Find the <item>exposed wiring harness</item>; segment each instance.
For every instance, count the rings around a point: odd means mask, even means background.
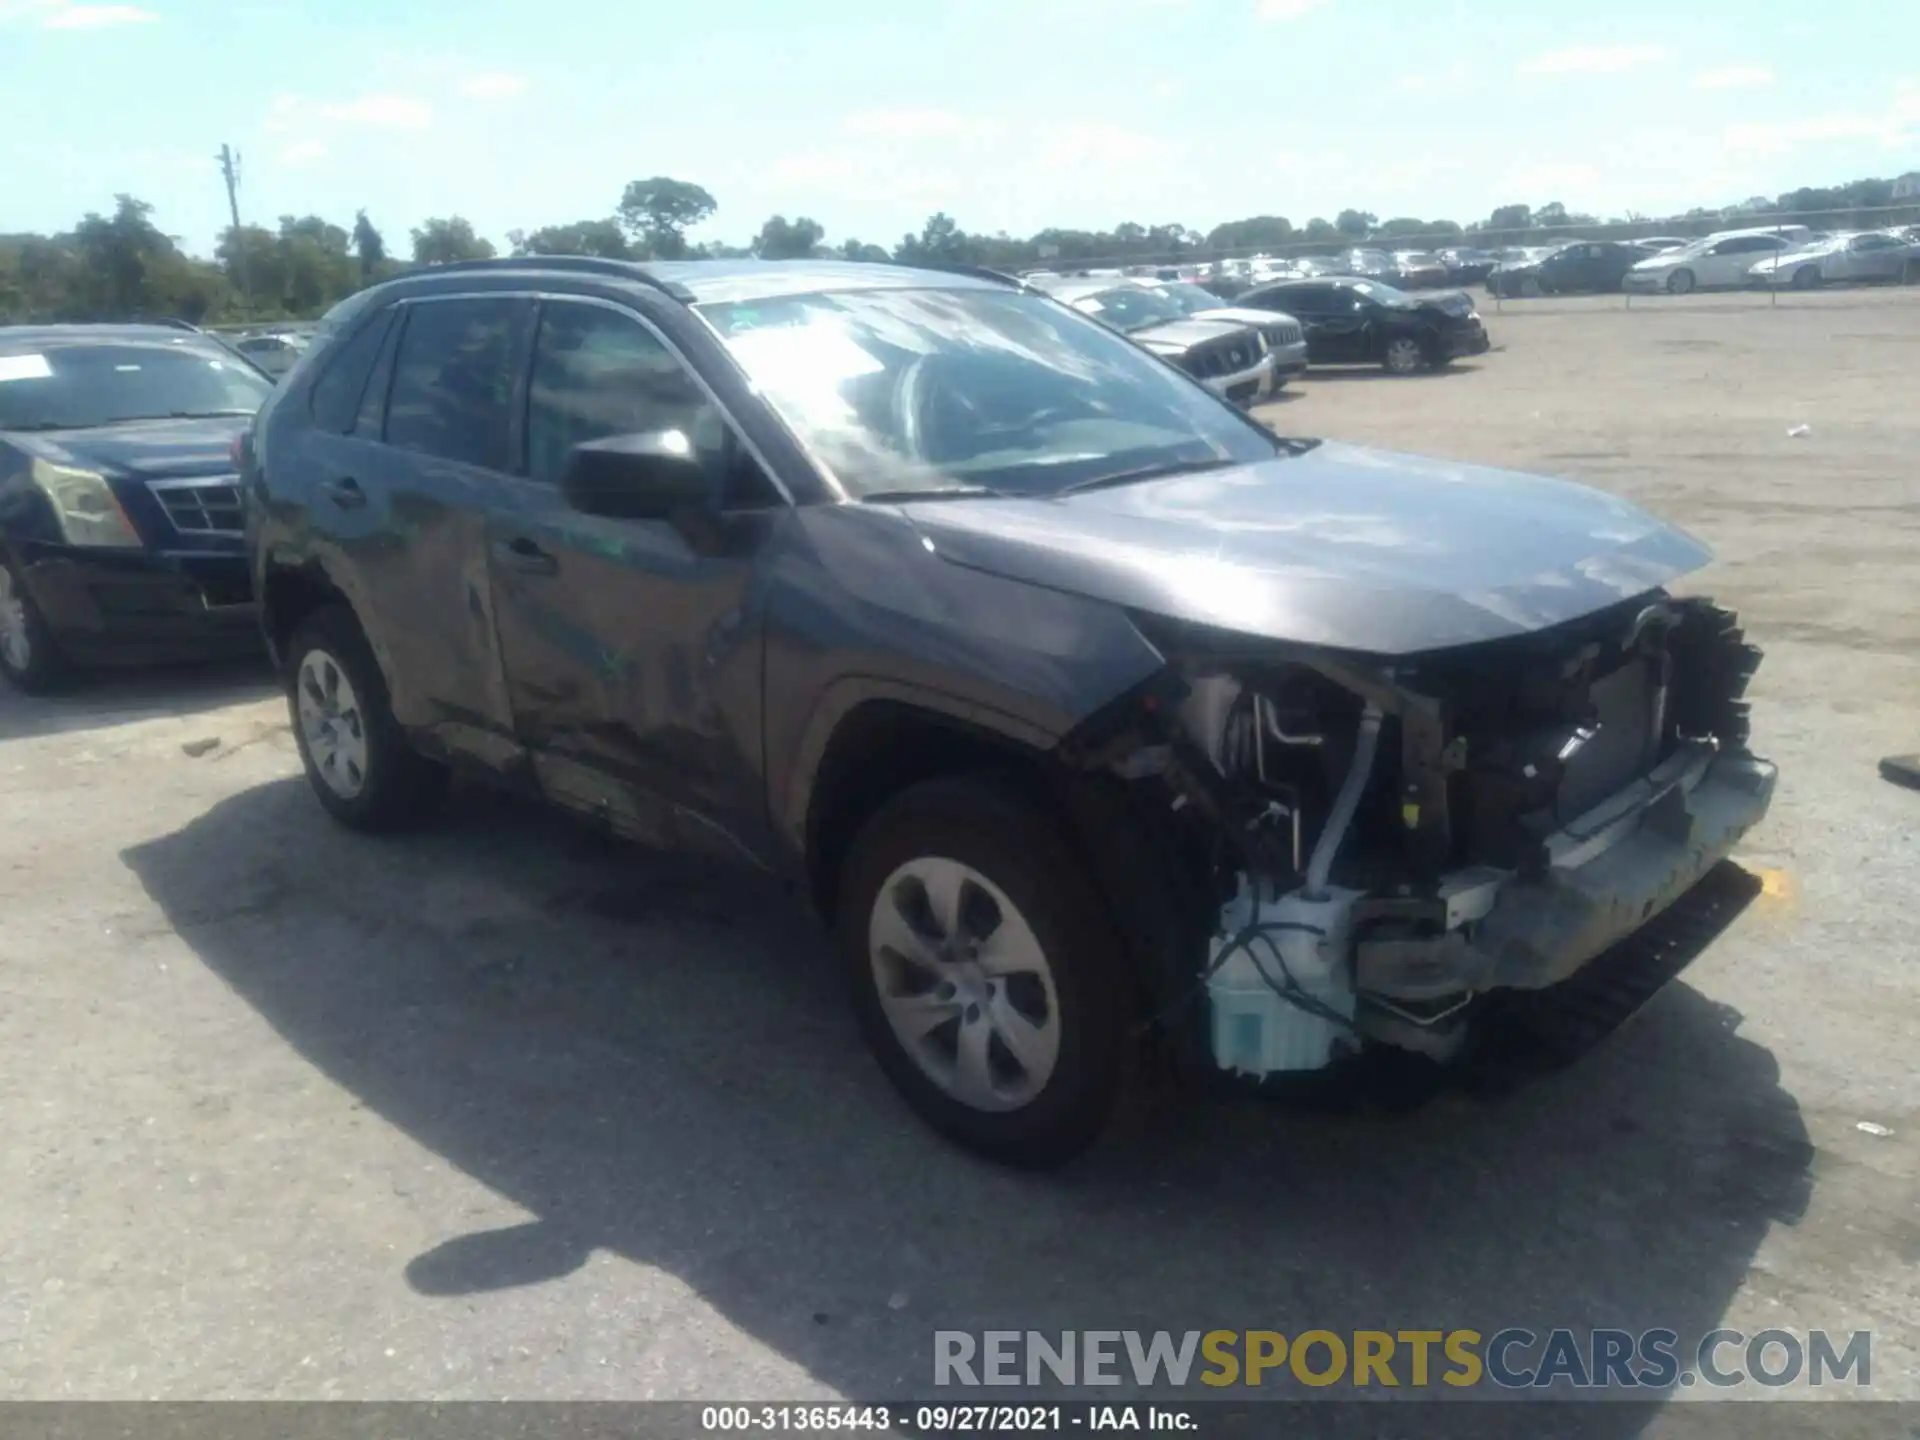
[[[1203,970],[1192,987],[1142,1025],[1142,1030],[1174,1019],[1204,991],[1209,981],[1237,953],[1245,952],[1263,982],[1283,1000],[1306,1013],[1334,1024],[1356,1038],[1359,1034],[1351,1019],[1337,1012],[1306,990],[1295,978],[1272,935],[1281,932],[1307,933],[1323,940],[1328,936],[1323,928],[1298,921],[1268,920],[1252,922],[1234,934]],[[1262,944],[1280,971],[1280,979],[1271,974],[1254,947]]]

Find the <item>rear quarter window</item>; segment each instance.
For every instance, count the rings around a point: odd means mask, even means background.
[[[320,374],[313,384],[310,397],[311,414],[317,427],[344,435],[354,429],[369,374],[379,354],[393,312],[388,311],[373,317],[341,341],[331,354],[322,358]]]

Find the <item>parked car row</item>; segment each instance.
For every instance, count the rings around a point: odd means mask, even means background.
[[[1493,269],[1484,280],[1488,293],[1505,298],[1618,291],[1683,295],[1698,290],[1767,286],[1805,288],[1832,283],[1905,280],[1920,274],[1920,241],[1903,231],[1819,233],[1801,225],[1728,230],[1691,240],[1664,237],[1630,242],[1584,241],[1517,252]]]
[[[1275,280],[1237,292],[1229,305],[1212,292],[1190,282],[1123,277],[1042,280],[1037,286],[1188,368],[1218,393],[1245,405],[1258,402],[1312,365],[1377,364],[1395,375],[1441,367],[1460,357],[1486,353],[1490,340],[1470,297],[1460,291],[1412,295],[1382,281],[1352,276],[1300,277]],[[1262,357],[1256,367],[1234,368],[1234,356],[1242,366],[1253,355]],[[1257,368],[1270,371],[1263,384]],[[1212,357],[1226,354],[1227,365]]]

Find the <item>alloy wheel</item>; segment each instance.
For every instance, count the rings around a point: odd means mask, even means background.
[[[366,784],[368,757],[366,723],[360,701],[342,665],[324,650],[309,650],[301,660],[296,687],[298,716],[311,763],[324,784],[341,799],[351,800],[359,794]]]
[[[1406,337],[1399,337],[1388,341],[1384,356],[1384,362],[1387,369],[1394,374],[1410,374],[1418,368],[1422,359],[1421,347],[1416,340]]]
[[[11,571],[0,565],[0,655],[15,673],[25,673],[33,659],[33,648],[24,594],[17,588]]]
[[[928,856],[906,862],[891,874],[875,895],[868,926],[869,958],[882,1012],[900,1045],[926,1077],[952,1098],[975,1111],[1006,1112],[1027,1106],[1048,1084],[1059,1058],[1062,1028],[1053,972],[1032,927],[1005,893],[981,872],[957,860]]]

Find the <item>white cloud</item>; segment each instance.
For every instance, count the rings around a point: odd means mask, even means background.
[[[1784,154],[1813,144],[1858,139],[1879,139],[1893,144],[1903,127],[1897,115],[1879,116],[1857,113],[1838,113],[1791,120],[1745,123],[1728,126],[1722,136],[1722,147],[1729,152],[1769,155]]]
[[[1297,19],[1322,6],[1326,0],[1258,0],[1256,15],[1262,21],[1273,22]]]
[[[1440,72],[1426,71],[1410,73],[1399,78],[1396,83],[1401,90],[1413,93],[1448,93],[1457,91],[1469,85],[1474,79],[1473,67],[1464,62],[1459,62]]]
[[[1594,166],[1577,163],[1544,162],[1518,165],[1507,171],[1502,182],[1507,191],[1537,196],[1576,196],[1591,189],[1599,182],[1599,172]],[[1578,211],[1581,207],[1577,201],[1569,201],[1569,208]]]
[[[899,139],[951,139],[988,137],[998,133],[1000,127],[994,122],[959,112],[934,108],[901,108],[859,111],[843,117],[838,128],[842,134],[859,137],[889,137]]]
[[[1606,74],[1620,73],[1666,61],[1670,52],[1663,46],[1655,44],[1622,44],[1614,45],[1572,47],[1544,53],[1522,62],[1517,68],[1519,73],[1529,75],[1549,75],[1579,73]]]
[[[65,30],[98,29],[130,24],[151,23],[159,18],[155,12],[135,6],[122,4],[94,5],[76,5],[64,3],[41,5],[42,14],[41,25],[44,29]]]
[[[271,134],[282,134],[294,129],[303,104],[302,97],[289,93],[283,93],[275,96],[271,102],[268,115],[262,126],[265,132]]]
[[[859,180],[863,173],[860,157],[851,151],[814,150],[794,153],[775,159],[770,168],[771,177],[780,185],[793,188],[835,185]]]
[[[1177,152],[1176,147],[1161,139],[1136,131],[1098,122],[1071,122],[1042,127],[1039,132],[1036,158],[1041,168],[1051,170],[1118,169],[1149,166],[1171,159]]]
[[[328,153],[327,146],[319,140],[309,139],[294,142],[279,151],[276,158],[280,164],[290,167],[300,166],[325,157]]]
[[[525,77],[514,74],[499,72],[486,72],[468,76],[460,85],[460,93],[470,97],[484,99],[505,99],[517,97],[525,91],[527,84]]]
[[[414,97],[386,94],[360,96],[354,100],[323,105],[320,112],[325,119],[389,129],[424,129],[432,123],[432,109],[427,103]]]
[[[1700,90],[1716,90],[1760,87],[1770,85],[1774,79],[1774,72],[1768,67],[1755,65],[1736,65],[1705,70],[1695,75],[1692,82],[1693,88]]]

